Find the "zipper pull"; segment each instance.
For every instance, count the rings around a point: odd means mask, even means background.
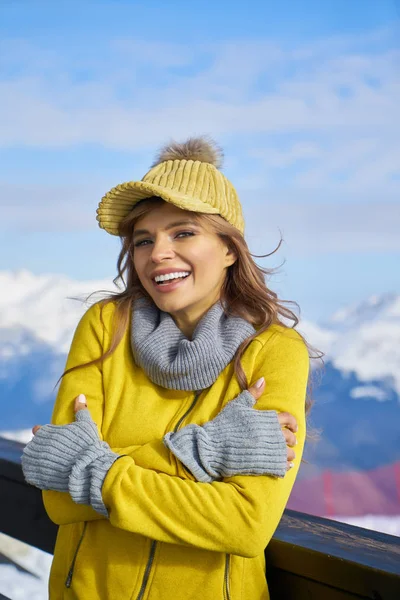
[[[73,573],[73,567],[71,567],[68,573],[67,578],[65,582],[65,585],[68,589],[71,585],[71,584]]]

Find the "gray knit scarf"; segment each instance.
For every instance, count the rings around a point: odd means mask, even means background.
[[[141,298],[135,302],[132,310],[131,331],[131,344],[134,360],[146,373],[153,383],[169,389],[193,391],[205,389],[213,384],[221,372],[232,360],[240,344],[257,330],[243,318],[226,315],[220,300],[213,305],[197,324],[191,340],[187,339],[177,326],[169,313],[160,310],[154,303],[150,303],[147,299]]]

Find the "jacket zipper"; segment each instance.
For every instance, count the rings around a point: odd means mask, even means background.
[[[230,591],[229,575],[230,571],[230,555],[226,554],[225,566],[224,581],[224,600],[231,600]]]
[[[86,523],[85,521],[83,530],[76,548],[71,564],[65,583],[66,588],[70,588],[72,580],[75,564],[80,546],[81,546],[85,533],[87,525],[87,521]]]
[[[142,582],[142,584],[139,593],[137,597],[137,600],[142,600],[147,584],[154,557],[155,552],[157,543],[156,541],[152,541],[151,546],[149,558],[146,567]]]
[[[142,600],[144,595],[150,574],[152,565],[154,560],[155,550],[156,552],[157,541],[153,540],[151,544],[150,552],[148,560],[145,571],[143,577],[142,583],[136,600]],[[201,393],[201,391],[196,392],[194,399],[192,403],[188,409],[180,419],[174,428],[174,433],[176,432],[184,420],[193,409]]]
[[[177,432],[177,431],[184,420],[192,410],[196,404],[199,396],[200,396],[201,392],[196,392],[196,394],[194,398],[192,403],[188,409],[180,419],[174,428],[174,433]]]

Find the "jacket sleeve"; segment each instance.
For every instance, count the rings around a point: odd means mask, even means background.
[[[52,414],[51,423],[57,425],[64,425],[74,421],[74,400],[80,393],[85,392],[92,417],[97,425],[100,438],[103,439],[101,434],[104,397],[101,364],[98,363],[69,373],[62,379]],[[100,317],[100,307],[96,304],[85,313],[78,325],[74,335],[66,365],[66,370],[74,366],[89,362],[99,357],[104,352],[103,333]],[[141,445],[135,445],[125,448],[111,448],[115,452],[129,456],[134,463],[140,465],[144,468],[183,478],[193,478],[191,474],[186,472],[182,465],[164,445],[162,440],[153,440],[147,444]],[[68,493],[46,490],[41,493],[47,514],[52,521],[59,525],[82,521],[97,520],[105,518],[90,506],[76,504]]]
[[[152,440],[154,441],[141,445],[135,445],[125,448],[110,448],[115,452],[129,457],[133,460],[135,464],[145,469],[150,469],[157,473],[163,473],[170,476],[174,476],[195,481],[195,479],[191,472],[185,470],[182,464],[165,446],[162,440]],[[97,512],[90,505],[77,504],[73,501],[69,493],[65,493],[51,490],[43,490],[42,494],[44,505],[49,518],[58,525],[62,525],[77,522],[104,519],[106,517]]]
[[[110,522],[113,526],[164,542],[190,546],[248,557],[258,556],[262,552],[274,533],[286,505],[298,471],[304,446],[306,429],[305,418],[305,399],[309,368],[309,358],[307,348],[298,334],[293,329],[272,334],[259,353],[251,381],[264,375],[266,381],[265,392],[256,404],[256,408],[290,412],[295,416],[298,425],[295,467],[288,472],[283,479],[266,476],[237,476],[211,483],[203,483],[171,476],[141,468],[129,457],[122,457],[113,464],[106,476],[102,489],[102,497],[108,511]]]
[[[165,445],[163,439],[156,439],[144,444],[131,446],[127,448],[111,448],[114,452],[129,456],[134,460],[135,464],[143,468],[168,475],[196,481],[196,479],[191,472],[187,470],[181,462],[176,457]]]

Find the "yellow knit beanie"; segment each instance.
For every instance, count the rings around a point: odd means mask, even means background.
[[[155,162],[141,181],[131,181],[117,185],[104,195],[99,204],[97,215],[98,225],[112,235],[118,235],[118,225],[140,200],[154,196],[160,197],[165,201],[185,210],[211,214],[219,214],[240,231],[244,235],[244,220],[241,205],[235,188],[220,171],[223,155],[222,151],[212,139],[204,137],[190,138],[184,143],[173,143],[162,148]]]

